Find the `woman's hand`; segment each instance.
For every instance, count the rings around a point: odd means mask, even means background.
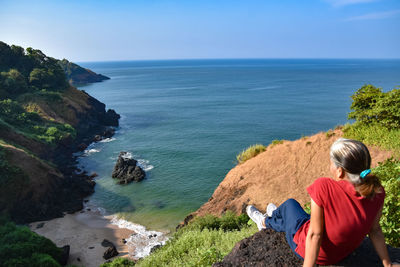
[[[319,207],[311,198],[311,215],[310,224],[307,235],[306,240],[306,244],[305,257],[303,266],[306,267],[310,266],[314,266],[318,257],[320,247],[324,230],[324,218],[323,211],[322,207]]]

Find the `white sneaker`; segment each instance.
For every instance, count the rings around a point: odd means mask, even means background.
[[[267,206],[266,210],[266,214],[268,217],[272,217],[273,211],[274,211],[278,208],[277,207],[275,204],[271,203],[270,202]]]
[[[266,228],[264,225],[265,218],[263,214],[253,206],[251,205],[250,205],[246,207],[246,211],[248,215],[256,224],[259,230],[266,229]]]

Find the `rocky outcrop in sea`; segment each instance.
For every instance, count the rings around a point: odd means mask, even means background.
[[[127,184],[133,181],[138,182],[142,181],[145,177],[145,173],[140,166],[137,165],[137,161],[130,157],[129,156],[128,152],[120,152],[112,173],[112,178],[114,178],[118,179],[118,184]]]

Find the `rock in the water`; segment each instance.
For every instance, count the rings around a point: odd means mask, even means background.
[[[115,178],[119,179],[118,184],[127,184],[133,181],[138,182],[144,179],[145,177],[145,172],[138,166],[137,165],[137,161],[133,159],[128,157],[128,153],[126,152],[120,152],[119,156],[113,171],[112,173],[112,177]]]
[[[284,233],[278,233],[271,229],[267,229],[258,232],[252,236],[237,243],[233,249],[228,255],[224,257],[223,261],[214,264],[213,267],[247,266],[301,266],[303,261],[298,258],[291,250],[287,243]],[[331,266],[339,267],[374,266],[380,266],[380,260],[375,251],[370,240],[366,237],[361,245],[356,250],[343,260],[340,262]],[[388,246],[389,253],[390,257],[393,262],[400,262],[400,249]]]
[[[107,260],[118,255],[119,254],[115,246],[113,245],[112,247],[108,247],[106,251],[104,253],[103,258]]]

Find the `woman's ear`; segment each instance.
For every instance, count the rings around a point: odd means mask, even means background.
[[[337,176],[339,179],[343,179],[345,177],[346,173],[342,167],[338,167],[336,171],[337,171]]]

